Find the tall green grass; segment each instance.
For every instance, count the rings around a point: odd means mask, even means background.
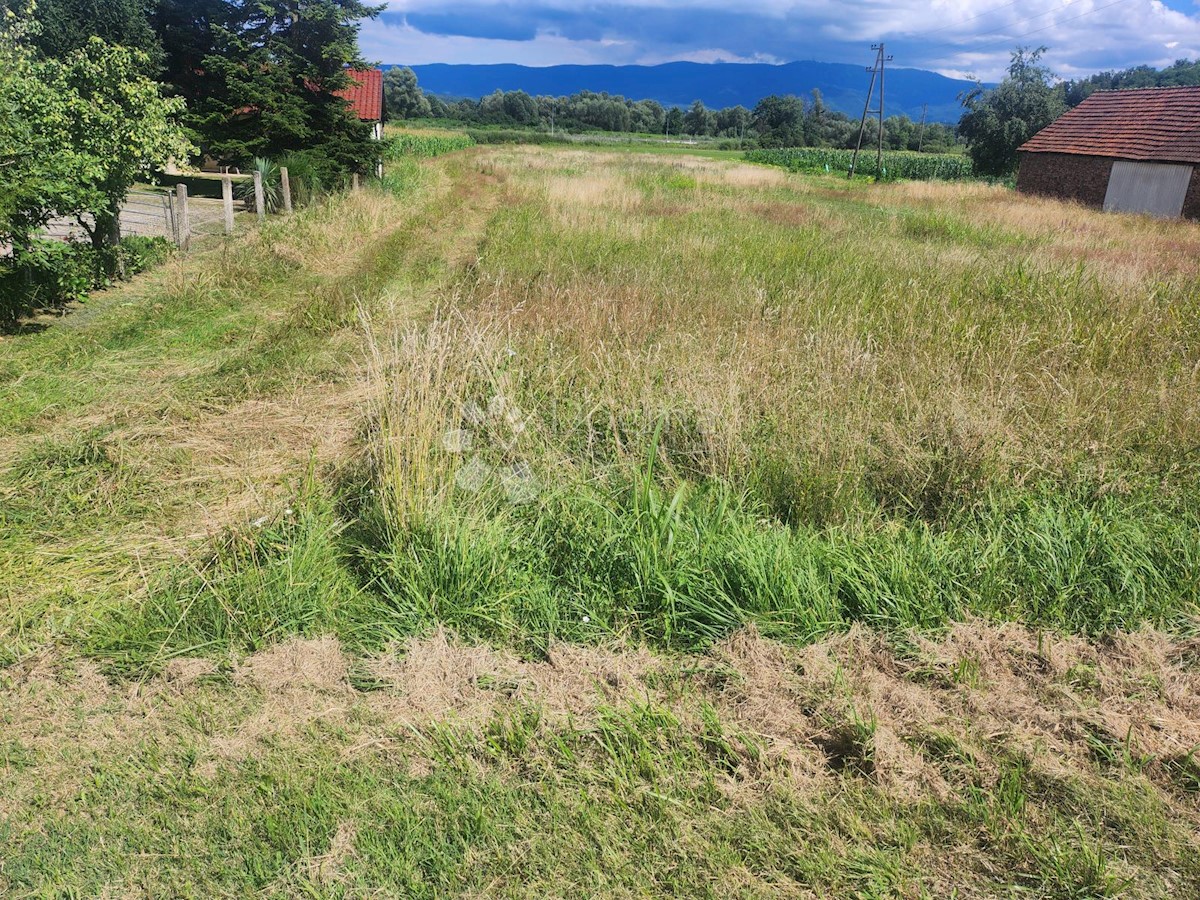
[[[544,132],[513,129],[472,129],[468,133],[473,140],[479,144],[555,145],[566,145],[572,143],[571,139],[563,134],[551,134]]]
[[[788,643],[806,643],[861,623],[889,632],[938,628],[970,616],[1088,635],[1133,629],[1147,623],[1170,628],[1194,628],[1200,586],[1200,518],[1154,497],[1117,498],[1055,488],[993,495],[980,504],[953,510],[934,523],[882,515],[873,521],[832,527],[788,526],[768,517],[758,501],[722,482],[664,482],[649,467],[622,478],[614,472],[607,485],[563,484],[550,489],[534,503],[513,505],[500,496],[457,493],[424,518],[394,528],[369,490],[355,527],[347,532],[331,503],[317,494],[283,519],[253,532],[231,532],[201,563],[180,569],[136,609],[113,615],[94,648],[127,668],[152,667],[176,655],[252,650],[286,636],[336,632],[350,645],[369,650],[443,624],[464,635],[539,652],[553,640],[595,642],[621,635],[668,650],[701,650],[749,623]]]

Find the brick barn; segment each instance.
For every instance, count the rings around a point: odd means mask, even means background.
[[[1144,213],[1167,218],[1200,218],[1200,85],[1096,92],[1021,146],[1017,187],[1020,192],[1071,200],[1109,211]]]

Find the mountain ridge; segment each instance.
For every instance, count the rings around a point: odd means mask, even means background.
[[[523,90],[533,95],[564,95],[586,90],[622,95],[633,100],[654,99],[666,106],[687,106],[698,98],[713,109],[740,104],[751,108],[763,97],[775,94],[793,94],[806,97],[819,88],[828,107],[855,116],[861,115],[870,81],[869,69],[857,64],[799,61],[778,65],[759,63],[706,63],[678,62],[649,66],[573,65],[534,67],[511,64],[424,64],[411,66],[423,90],[447,99],[478,98],[498,90]],[[903,114],[919,120],[924,105],[930,122],[956,122],[963,111],[958,96],[974,86],[974,82],[919,69],[893,68],[886,70],[886,115]]]

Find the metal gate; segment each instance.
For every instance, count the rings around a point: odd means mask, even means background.
[[[1104,206],[1105,211],[1142,213],[1165,218],[1176,218],[1180,216],[1193,172],[1193,166],[1118,160],[1113,163]]]

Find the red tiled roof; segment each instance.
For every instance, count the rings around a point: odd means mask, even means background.
[[[1018,148],[1026,152],[1048,152],[1113,157],[1132,160],[1191,163],[1200,164],[1200,85],[1096,92]]]
[[[352,109],[361,121],[382,121],[383,105],[383,72],[378,69],[368,69],[362,70],[350,69],[346,72],[356,83],[345,89],[337,92],[336,95],[348,101]]]

